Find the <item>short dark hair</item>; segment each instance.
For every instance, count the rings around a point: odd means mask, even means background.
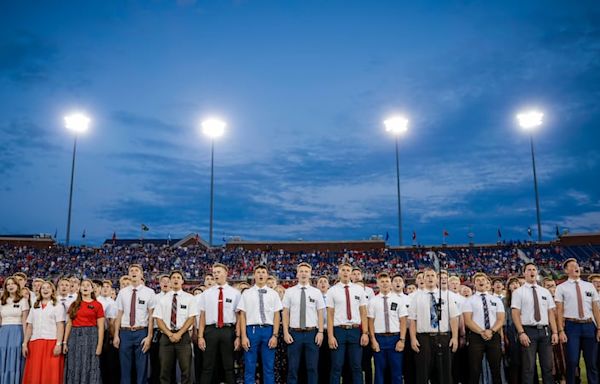
[[[132,268],[136,268],[141,269],[139,270],[143,272],[143,268],[141,264],[135,263],[128,265],[128,271]]]
[[[569,263],[572,262],[576,262],[576,263],[578,262],[577,259],[573,258],[569,258],[565,260],[562,265],[563,269],[566,269]]]
[[[169,277],[169,279],[170,277],[171,279],[174,274],[179,274],[181,276],[182,280],[185,280],[185,277],[182,271],[180,270],[174,270],[170,272]]]
[[[396,278],[399,278],[403,280],[404,282],[404,278],[399,274],[395,274],[392,276],[392,280]]]
[[[524,273],[524,272],[529,265],[531,265],[535,267],[537,271],[537,265],[536,267],[535,263],[531,262],[526,262],[528,263],[525,263],[522,269],[523,273]]]
[[[267,271],[268,273],[268,269],[265,265],[261,264],[257,266],[256,266],[253,271],[254,272],[258,271],[256,270],[262,270],[260,269]]]
[[[390,278],[390,277],[389,273],[385,272],[381,272],[377,275],[377,279],[384,278]]]

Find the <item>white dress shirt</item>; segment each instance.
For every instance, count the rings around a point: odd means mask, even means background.
[[[120,291],[116,299],[118,311],[123,311],[123,314],[120,326],[125,328],[132,327],[148,327],[149,321],[149,310],[154,309],[156,303],[155,294],[153,290],[141,284],[136,287],[131,286],[131,285],[124,288]],[[138,291],[136,292],[135,315],[135,324],[130,326],[130,310],[132,297],[134,288]]]
[[[76,296],[72,294],[68,294],[67,296],[63,296],[57,295],[57,297],[58,303],[62,305],[66,313],[67,312],[68,312],[70,305],[76,300]]]
[[[62,322],[66,322],[66,313],[62,304],[58,303],[55,305],[50,301],[43,309],[41,303],[40,304],[39,308],[32,307],[27,318],[27,323],[32,325],[32,332],[31,341],[39,339],[52,340],[57,340],[57,323]]]
[[[22,298],[18,303],[13,303],[12,298],[8,297],[5,305],[0,305],[0,325],[23,325],[22,316],[22,312],[29,310],[29,304],[27,298]]]
[[[431,293],[433,293],[434,300],[438,304],[439,296],[439,290],[436,289],[432,291],[422,290],[415,291],[410,303],[410,306],[408,312],[408,319],[416,321],[416,327],[417,333],[430,333],[437,332],[438,329],[431,326]],[[458,308],[453,300],[448,300],[442,291],[441,319],[439,319],[439,332],[450,332],[450,319],[454,318],[460,315]]]
[[[105,316],[103,316],[107,319],[115,319],[117,316],[117,308],[116,301],[109,297],[102,296],[98,296],[97,301],[98,301],[102,304]]]
[[[204,312],[205,316],[205,325],[216,325],[218,322],[218,300],[220,291],[219,287],[223,289],[223,324],[236,324],[236,311],[241,298],[241,295],[239,291],[228,284],[221,286],[215,284],[197,297],[199,312]]]
[[[400,318],[408,316],[408,314],[405,302],[400,296],[391,292],[386,295],[380,294],[373,297],[368,304],[368,318],[373,318],[375,333],[400,333]],[[388,317],[389,330],[386,331],[385,322],[385,316],[384,297],[387,297]]]
[[[163,320],[167,328],[173,331],[181,329],[189,318],[193,318],[199,314],[196,298],[192,295],[182,290],[177,291],[170,291],[163,296],[154,308],[153,317],[159,319]],[[176,312],[176,321],[175,329],[171,329],[171,319],[173,299],[176,294],[177,303]]]
[[[454,301],[455,304],[459,312],[459,314],[462,314],[463,310],[462,309],[462,305],[465,299],[461,296],[452,291],[448,290],[442,290],[442,296],[443,298],[447,298],[453,301]]]
[[[546,289],[538,285],[535,285],[540,309],[540,321],[536,321],[535,318],[534,304],[532,284],[526,283],[513,292],[511,302],[511,308],[518,309],[521,311],[521,322],[523,326],[545,325],[545,326],[549,325],[548,314],[548,310],[555,308],[555,304],[550,292]]]
[[[584,320],[593,319],[593,315],[592,306],[593,302],[600,302],[600,296],[592,283],[584,281],[580,279],[576,280],[568,279],[568,280],[558,285],[555,294],[555,301],[558,302],[564,303],[564,317],[567,318]],[[581,294],[584,316],[580,319],[579,314],[577,296],[576,282],[578,282]]]
[[[164,292],[161,290],[160,292],[156,294],[155,299],[155,303],[158,304],[162,298],[163,297],[165,296],[166,292]],[[155,316],[153,316],[153,327],[154,329],[158,329],[158,325]]]
[[[306,328],[318,327],[318,311],[325,309],[325,302],[321,293],[318,289],[309,285],[303,285],[298,284],[288,289],[285,292],[283,300],[283,307],[289,309],[290,320],[289,327],[292,328],[300,328],[300,313],[302,289],[303,287],[305,291],[306,309]]]
[[[497,321],[498,313],[504,313],[505,311],[504,306],[501,299],[494,295],[481,292],[477,292],[462,303],[462,311],[463,313],[467,312],[472,313],[472,320],[482,329],[491,329]],[[487,304],[489,319],[489,327],[485,327],[485,322],[483,300],[485,300]]]
[[[262,321],[260,311],[259,289],[255,284],[254,286],[244,291],[237,307],[237,311],[244,311],[246,318],[246,325],[273,325],[274,313],[280,311],[283,307],[281,301],[277,292],[266,286],[260,289],[267,290],[263,295],[265,322]]]
[[[367,302],[372,299],[375,295],[375,294],[374,290],[370,287],[369,286],[365,286],[364,291],[365,289],[365,294],[367,301]]]
[[[365,294],[365,290],[360,286],[352,283],[344,284],[339,282],[328,290],[326,302],[327,308],[331,308],[335,309],[333,322],[334,326],[347,325],[357,325],[361,324],[360,307],[362,306],[366,307],[368,303]],[[348,321],[347,312],[345,288],[346,284],[349,288],[351,316],[351,320]]]

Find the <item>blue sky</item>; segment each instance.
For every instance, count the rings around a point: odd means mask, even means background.
[[[523,108],[535,107],[545,111],[544,125],[535,135],[544,239],[552,239],[556,225],[578,233],[600,229],[600,130],[600,3],[593,1],[404,2],[278,1],[45,1],[4,1],[0,29],[0,233],[57,233],[64,240],[73,136],[63,128],[62,116],[73,110],[84,110],[94,119],[89,133],[79,138],[71,236],[78,243],[85,228],[88,243],[98,243],[115,233],[121,238],[138,236],[141,222],[151,228],[148,237],[179,237],[194,231],[208,237],[210,156],[210,142],[199,133],[199,121],[207,116],[220,116],[228,122],[227,133],[215,143],[215,240],[234,235],[247,239],[362,239],[389,232],[391,244],[398,244],[394,142],[381,123],[391,113],[405,113],[410,119],[409,133],[400,141],[400,166],[405,244],[415,230],[420,243],[439,244],[444,227],[450,232],[449,243],[465,243],[471,230],[477,242],[494,242],[499,227],[505,239],[526,238],[527,227],[536,228],[529,137],[518,129],[514,115]]]

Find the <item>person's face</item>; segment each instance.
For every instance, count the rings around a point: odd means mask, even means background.
[[[527,265],[524,272],[524,276],[527,283],[532,284],[536,281],[537,277],[537,270],[536,266],[532,265]]]
[[[407,286],[406,289],[407,294],[410,294],[416,291],[417,289],[417,287],[415,285],[411,284]]]
[[[424,274],[422,273],[417,274],[417,275],[415,279],[415,284],[416,282],[417,287],[422,288],[424,285]]]
[[[491,292],[491,289],[492,285],[490,280],[488,279],[486,279],[485,290],[485,292]]]
[[[112,287],[111,286],[109,283],[103,283],[101,291],[101,295],[104,297],[110,297]]]
[[[30,291],[26,288],[20,288],[21,290],[21,296],[26,299],[29,299],[30,297]]]
[[[424,273],[424,283],[426,288],[431,289],[435,287],[436,286],[437,278],[437,273],[431,270],[429,270]]]
[[[456,279],[453,278],[448,281],[448,289],[454,292],[458,292],[458,289],[460,285],[460,281]]]
[[[42,287],[43,282],[38,280],[35,280],[33,283],[33,288],[34,292],[39,293],[40,291],[41,285]]]
[[[306,266],[299,266],[297,270],[297,275],[298,281],[302,283],[302,284],[306,284],[310,281],[311,275],[311,269]]]
[[[227,275],[227,271],[224,268],[220,267],[214,267],[212,270],[213,277],[212,275],[211,277],[213,284],[215,283],[219,285],[221,285],[225,284]],[[208,275],[205,279],[206,282],[208,278]],[[206,283],[204,284],[208,287],[209,287]]]
[[[40,287],[40,294],[43,300],[44,299],[50,299],[52,295],[54,290],[52,286],[48,283],[42,283]]]
[[[276,288],[277,284],[276,280],[272,278],[267,278],[266,284],[269,288],[274,289]]]
[[[182,276],[178,273],[175,273],[170,276],[170,280],[171,286],[174,288],[172,289],[176,291],[180,290],[183,284],[184,280]]]
[[[12,295],[16,294],[17,290],[20,289],[19,285],[16,278],[14,279],[10,278],[12,279],[7,279],[5,286],[8,293]]]
[[[317,283],[317,286],[319,290],[323,293],[324,293],[329,289],[330,285],[328,279],[324,278],[320,278]]]
[[[80,285],[80,280],[76,278],[71,278],[70,281],[70,292],[74,294],[75,294],[79,291]]]
[[[264,269],[260,268],[254,271],[254,279],[256,284],[260,286],[266,285],[266,281],[268,277],[268,272]]]
[[[102,290],[102,286],[97,284],[93,284],[94,293],[96,297],[100,296],[101,290]]]
[[[211,275],[206,275],[204,281],[204,285],[209,288],[213,286],[215,282],[215,277]],[[221,267],[220,269],[222,269]]]
[[[446,274],[442,274],[441,276],[441,280],[442,288],[447,288],[448,286],[448,275]]]
[[[142,270],[139,268],[135,266],[131,267],[130,267],[128,271],[128,275],[132,282],[133,283],[139,283],[142,277]]]
[[[520,282],[518,280],[514,280],[509,284],[509,288],[511,292],[513,292],[521,286]]]
[[[65,295],[69,294],[70,290],[70,282],[66,280],[60,280],[58,283],[58,291],[61,296],[65,296]]]
[[[115,300],[117,296],[116,291],[114,288],[111,288],[110,297],[114,300]]]
[[[487,278],[483,276],[477,276],[474,281],[476,289],[479,292],[485,292],[486,290],[486,286],[488,282]]]
[[[581,273],[579,265],[576,261],[570,261],[566,266],[566,272],[569,277],[573,279],[576,279],[580,277],[580,273]]]
[[[130,281],[129,277],[121,277],[119,281],[120,289],[121,289],[128,287],[130,284],[131,286],[131,279]]]
[[[26,284],[26,280],[21,276],[15,276],[14,279],[20,288],[24,288]]]
[[[461,290],[461,295],[464,297],[470,297],[472,294],[472,289],[467,286],[463,286]]]
[[[393,278],[392,283],[393,290],[398,293],[402,292],[404,288],[404,281],[401,277],[397,276]]]
[[[351,267],[344,265],[342,266],[340,266],[338,270],[338,275],[339,279],[343,282],[347,282],[351,279],[350,278],[352,271]]]
[[[595,287],[598,292],[600,292],[600,278],[594,278],[592,281],[592,283]]]
[[[389,277],[382,277],[378,279],[377,280],[377,284],[380,290],[380,291],[388,293],[391,289],[391,281]]]
[[[549,290],[553,288],[555,289],[556,288],[556,284],[555,282],[551,280],[546,280],[548,281],[544,281],[544,288],[548,289]]]
[[[92,291],[93,293],[93,288],[92,283],[88,281],[83,281],[85,282],[81,283],[80,290],[81,294],[84,295],[91,295]]]
[[[159,284],[162,292],[168,292],[170,288],[170,278],[167,276],[163,276],[160,280]]]
[[[351,273],[351,281],[355,283],[363,280],[363,276],[361,271],[359,270],[353,270]]]
[[[504,289],[504,285],[500,281],[496,281],[493,286],[494,288],[494,292],[498,294],[500,294],[502,293]]]

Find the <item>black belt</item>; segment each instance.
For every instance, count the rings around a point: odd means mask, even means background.
[[[385,332],[381,333],[375,333],[376,336],[398,336],[401,334],[398,332]]]
[[[523,328],[534,329],[540,330],[549,328],[548,327],[548,325],[523,325]]]
[[[449,334],[449,332],[421,332],[423,333],[418,333],[418,335],[432,336],[448,336]]]
[[[216,324],[207,324],[206,327],[214,327],[218,329],[221,328],[227,327],[232,328],[230,327],[235,327],[235,324],[233,323],[224,323],[222,327],[220,327]]]
[[[257,327],[261,327],[259,328],[267,327],[271,327],[274,325],[268,324],[249,324],[246,326]]]
[[[348,330],[351,329],[355,329],[360,328],[360,325],[358,324],[354,324],[350,325],[338,325],[333,328],[340,328]]]
[[[579,319],[569,318],[565,318],[565,320],[571,322],[575,323],[584,324],[592,323],[593,321],[591,318],[587,319]]]
[[[309,327],[305,328],[290,328],[291,331],[303,333],[308,332],[314,331],[318,328],[314,327]]]

